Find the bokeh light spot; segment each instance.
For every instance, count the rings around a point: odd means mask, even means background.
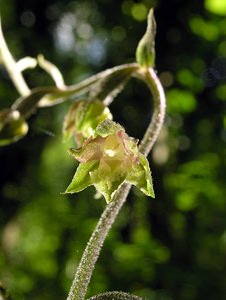
[[[141,3],[137,3],[139,4],[135,4],[132,6],[131,13],[134,19],[138,21],[144,21],[146,19],[147,13],[147,9],[145,5]]]
[[[27,27],[31,27],[35,24],[36,18],[33,12],[29,10],[25,11],[24,11],[21,16],[20,19],[22,24]]]
[[[222,100],[226,101],[226,84],[222,85],[221,85],[216,88],[216,96],[221,100]]]
[[[124,14],[129,15],[130,15],[130,13],[133,2],[129,0],[127,0],[123,2],[121,7]]]
[[[173,74],[171,72],[165,71],[166,72],[162,72],[159,76],[160,80],[162,83],[164,87],[169,87],[173,84],[174,80]]]
[[[176,198],[176,205],[179,210],[184,211],[188,211],[192,210],[196,207],[197,203],[195,197],[193,195],[192,190],[189,194],[186,190],[185,192],[179,193]]]
[[[117,41],[121,41],[125,39],[126,37],[126,32],[124,28],[120,26],[115,26],[112,30],[112,36],[113,40]]]
[[[207,10],[212,13],[214,13],[218,15],[225,16],[226,12],[226,1],[224,0],[205,0],[205,6],[206,10]]]
[[[219,34],[219,30],[218,25],[212,22],[208,22],[203,19],[200,17],[194,17],[190,19],[189,24],[191,29],[193,33],[209,41],[214,41],[218,38]]]
[[[195,110],[196,106],[196,100],[193,95],[193,94],[185,90],[174,89],[170,89],[167,94],[168,104],[168,110],[174,113],[189,113]]]

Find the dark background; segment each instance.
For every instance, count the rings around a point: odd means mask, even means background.
[[[41,53],[60,68],[67,84],[76,83],[92,74],[113,66],[134,61],[135,48],[146,28],[146,15],[149,8],[154,5],[157,24],[156,53],[156,68],[166,91],[167,99],[167,114],[164,128],[149,158],[153,176],[156,199],[148,198],[133,188],[128,199],[107,239],[91,281],[88,296],[109,290],[124,290],[152,300],[193,300],[197,299],[222,300],[226,299],[226,187],[225,183],[226,143],[226,5],[224,0],[155,1],[149,0],[138,1],[128,0],[121,1],[107,0],[62,1],[1,0],[0,5],[3,28],[8,45],[17,60],[27,55],[35,57]],[[90,188],[79,194],[67,196],[61,194],[70,182],[76,165],[67,152],[68,145],[62,143],[62,122],[70,103],[65,103],[54,107],[41,109],[29,119],[29,133],[25,138],[14,144],[0,148],[0,279],[10,291],[14,299],[29,299],[36,300],[65,299],[70,287],[75,270],[87,241],[105,205],[104,199],[93,200],[94,189]],[[122,124],[130,135],[140,139],[151,117],[148,90],[134,78],[111,106],[114,118]],[[0,110],[10,106],[18,95],[3,67],[1,65],[0,98]],[[53,84],[51,80],[40,68],[23,72],[30,87]]]

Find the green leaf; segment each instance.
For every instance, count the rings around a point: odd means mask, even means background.
[[[147,27],[146,31],[144,35],[140,41],[136,50],[136,59],[138,63],[140,66],[145,67],[153,67],[155,63],[155,45],[156,25],[153,9],[151,9],[148,16],[147,23]]]
[[[154,198],[155,197],[152,180],[151,173],[148,161],[145,156],[140,153],[139,152],[139,157],[140,163],[138,164],[134,164],[131,172],[127,175],[126,180],[127,182],[132,184],[142,191],[145,195],[150,196]]]
[[[87,187],[93,184],[92,183],[90,176],[90,172],[97,167],[98,163],[97,161],[88,161],[90,162],[80,163],[73,178],[71,182],[67,188],[65,192],[66,193],[75,193],[79,192],[83,190]]]

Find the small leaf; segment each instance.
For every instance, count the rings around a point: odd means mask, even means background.
[[[90,176],[90,172],[98,165],[98,162],[96,161],[91,161],[84,163],[80,163],[72,180],[70,184],[67,188],[65,192],[66,193],[75,193],[79,192],[83,190],[87,187],[93,184],[92,183]]]
[[[155,63],[155,44],[156,24],[153,10],[152,8],[149,12],[147,22],[147,27],[146,31],[144,35],[140,41],[136,50],[136,59],[140,66],[145,67],[153,67]]]

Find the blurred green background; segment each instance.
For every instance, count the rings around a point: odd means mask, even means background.
[[[225,182],[226,142],[226,0],[191,0],[187,1],[171,0],[127,0],[121,1],[107,0],[59,1],[47,0],[32,1],[28,0],[0,0],[0,7],[4,32],[10,49],[16,59],[29,55],[34,57],[41,53],[60,68],[67,84],[76,83],[92,74],[113,66],[134,61],[135,49],[146,28],[146,16],[149,8],[154,5],[158,31],[156,42],[156,68],[166,91],[168,108],[164,128],[149,158],[153,176],[156,199],[147,198],[134,188],[131,193],[106,241],[89,287],[88,296],[109,290],[124,290],[152,300],[207,300],[226,300],[226,186]],[[12,145],[0,148],[0,279],[9,290],[14,299],[29,299],[36,300],[65,299],[70,287],[75,270],[87,241],[105,205],[104,199],[95,200],[93,187],[73,196],[61,195],[70,181],[77,165],[67,153],[68,145],[62,143],[62,120],[71,103],[65,103],[54,107],[40,110],[29,119],[29,134],[23,139]],[[128,85],[111,106],[115,119],[125,126],[128,134],[140,139],[151,117],[149,94],[145,86],[134,79]],[[0,71],[0,109],[9,107],[18,96],[2,65]],[[25,76],[30,86],[51,85],[52,81],[42,70],[25,71]]]

